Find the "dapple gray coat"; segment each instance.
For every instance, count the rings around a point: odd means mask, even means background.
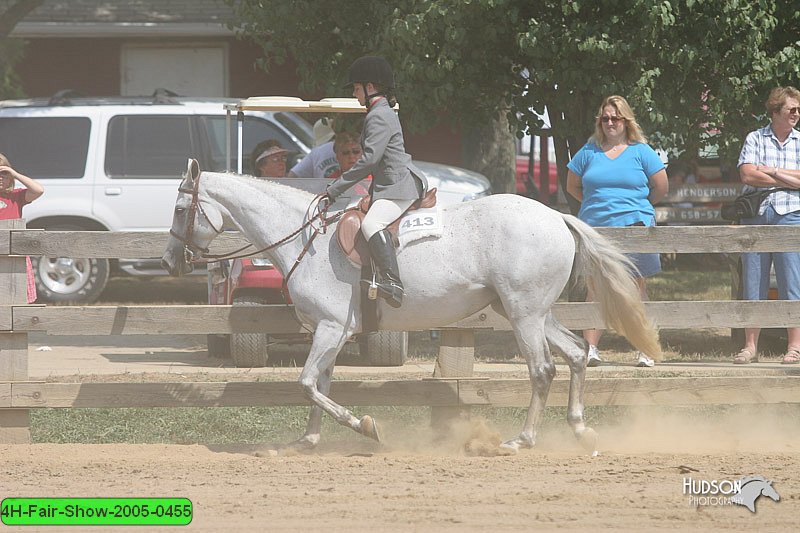
[[[607,324],[625,336],[638,349],[659,360],[661,353],[656,332],[645,313],[629,261],[613,244],[577,218],[550,209],[538,202],[516,195],[497,195],[445,207],[441,210],[443,233],[438,239],[421,239],[402,248],[397,257],[407,283],[403,307],[394,310],[384,302],[378,302],[379,329],[395,331],[425,330],[446,327],[490,305],[510,320],[521,353],[528,362],[532,395],[522,432],[502,445],[512,451],[533,446],[556,368],[548,344],[558,347],[571,369],[567,418],[576,436],[591,452],[596,450],[596,434],[583,421],[583,404],[586,357],[584,342],[561,325],[549,310],[565,288],[573,266],[578,280],[588,280],[594,291],[599,312]],[[196,160],[191,162],[177,199],[172,228],[161,264],[174,276],[188,271],[187,259],[199,255],[224,228],[236,227],[258,250],[282,242],[264,253],[283,274],[288,272],[302,253],[313,231],[309,226],[294,239],[284,239],[303,226],[315,197],[311,193],[256,178],[219,173],[200,173]],[[360,269],[349,262],[337,244],[333,230],[318,234],[287,284],[300,321],[314,331],[312,346],[300,377],[301,386],[313,405],[305,435],[293,446],[312,447],[319,443],[323,410],[344,426],[378,440],[377,425],[369,414],[360,418],[328,397],[336,356],[348,338],[361,331]]]

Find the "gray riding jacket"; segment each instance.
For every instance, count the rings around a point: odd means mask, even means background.
[[[403,134],[398,116],[384,97],[373,104],[366,116],[361,136],[362,156],[351,169],[327,186],[327,194],[335,199],[346,190],[371,174],[373,176],[372,195],[373,200],[381,199],[410,200],[423,197],[428,187],[427,180],[424,175],[412,162],[412,158],[405,152]]]

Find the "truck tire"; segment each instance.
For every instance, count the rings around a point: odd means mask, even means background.
[[[230,335],[230,351],[233,362],[236,367],[245,368],[258,368],[267,366],[268,358],[268,335],[265,333],[234,333]],[[232,306],[255,306],[264,305],[267,303],[265,298],[259,296],[249,295],[241,295],[234,298]]]
[[[231,336],[224,334],[207,334],[207,351],[209,356],[224,359],[231,358]]]
[[[360,343],[355,341],[349,341],[344,344],[338,355],[338,356],[342,357],[355,358],[359,357],[361,353]]]
[[[367,360],[371,366],[402,366],[407,358],[408,352],[408,332],[382,331],[377,331],[365,335],[359,342],[361,356]]]
[[[83,258],[57,257],[30,257],[36,279],[37,301],[69,305],[93,303],[97,300],[107,284],[109,277],[109,260],[104,258]],[[45,229],[54,231],[89,231],[80,225],[63,223],[50,226]]]

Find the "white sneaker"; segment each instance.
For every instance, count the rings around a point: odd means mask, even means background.
[[[637,362],[636,367],[653,367],[655,364],[654,360],[650,358],[643,353],[639,351],[636,352],[637,358]]]
[[[589,345],[587,353],[587,367],[595,367],[601,365],[602,361],[599,355],[599,351],[595,345]]]

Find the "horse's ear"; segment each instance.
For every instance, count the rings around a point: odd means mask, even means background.
[[[187,163],[187,168],[186,177],[192,181],[197,178],[200,172],[198,160],[190,158]]]
[[[195,179],[196,180],[200,173],[199,164],[196,159],[189,158],[187,162],[187,168],[186,172],[183,177],[184,181],[182,187],[194,188]]]

